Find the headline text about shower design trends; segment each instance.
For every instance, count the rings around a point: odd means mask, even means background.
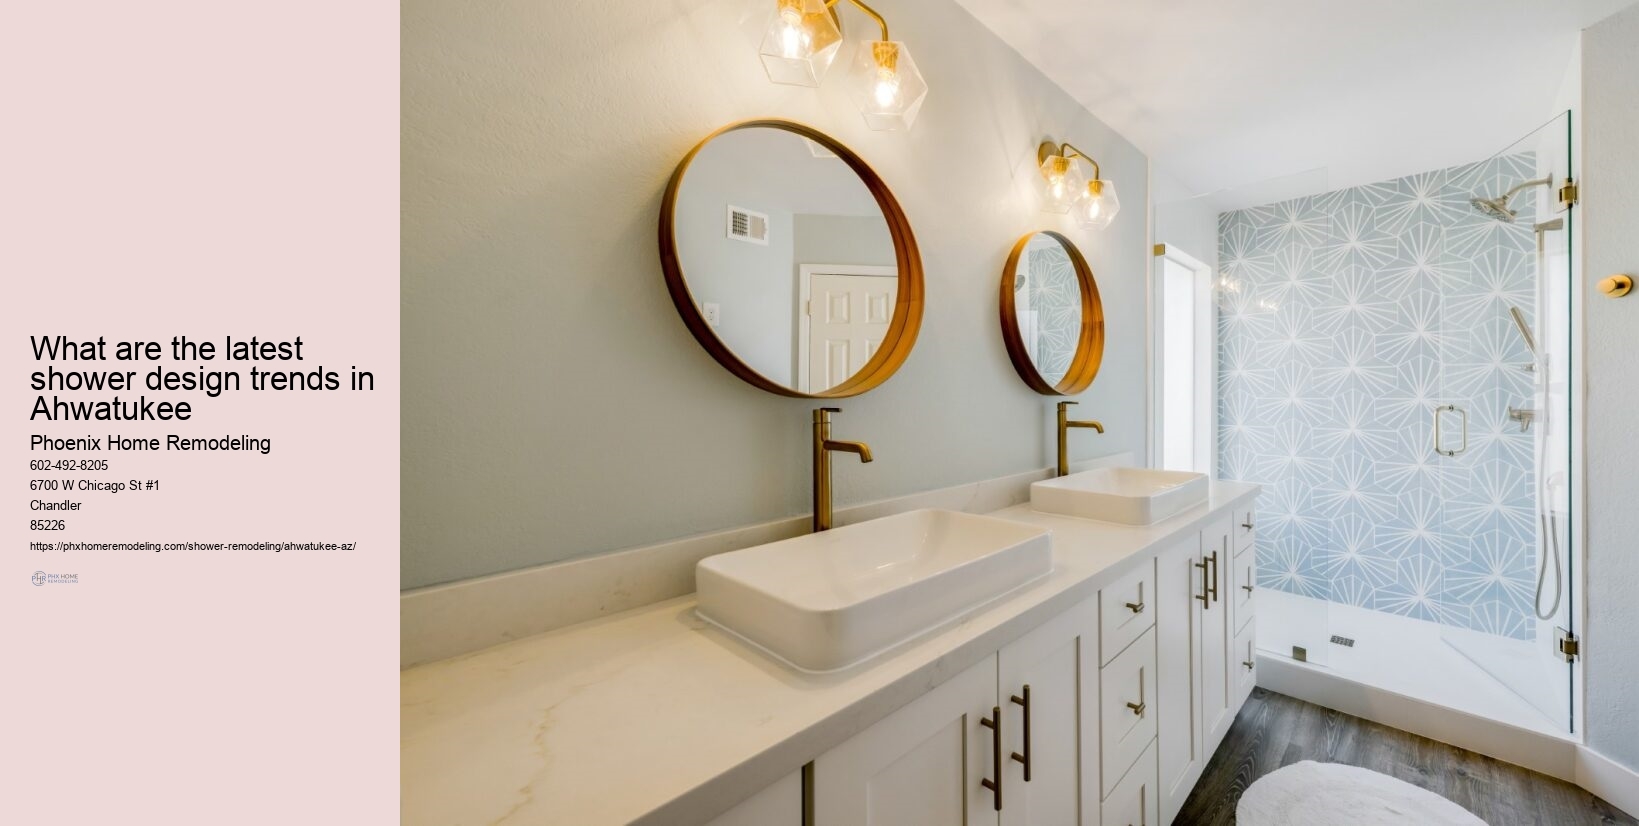
[[[228,336],[220,342],[175,336],[166,341],[80,339],[58,336],[29,336],[34,359],[47,364],[31,373],[30,387],[38,393],[29,416],[29,421],[151,421],[190,420],[194,415],[194,401],[176,399],[173,394],[200,394],[213,399],[230,392],[255,391],[285,393],[375,390],[374,374],[350,365],[344,378],[339,370],[307,365],[306,346],[300,336],[287,340]]]

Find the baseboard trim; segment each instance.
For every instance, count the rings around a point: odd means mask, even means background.
[[[1630,814],[1639,814],[1639,772],[1616,763],[1609,758],[1583,745],[1578,745],[1572,782]]]

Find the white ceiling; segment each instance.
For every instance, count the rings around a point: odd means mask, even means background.
[[[1484,159],[1550,120],[1580,30],[1636,0],[1165,0],[957,0],[1086,107],[1152,157],[1158,171],[1178,180],[1188,195],[1215,194],[1220,201],[1267,202],[1270,191],[1289,198]]]

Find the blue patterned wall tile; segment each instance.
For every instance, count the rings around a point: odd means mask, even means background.
[[[1534,438],[1506,416],[1509,405],[1526,406],[1532,397],[1532,374],[1519,368],[1531,359],[1507,312],[1517,305],[1534,324],[1536,262],[1530,196],[1515,199],[1519,220],[1511,225],[1482,217],[1468,203],[1470,196],[1497,196],[1533,173],[1535,159],[1527,153],[1220,215],[1219,446],[1222,475],[1265,483],[1257,550],[1261,583],[1270,587],[1508,636],[1528,636],[1536,551]],[[1449,402],[1469,412],[1468,450],[1450,458],[1434,454],[1432,410]],[[1462,441],[1455,417],[1448,415],[1441,438],[1454,445]]]

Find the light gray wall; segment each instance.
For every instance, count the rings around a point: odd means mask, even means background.
[[[867,218],[857,216],[804,214],[795,216],[795,260],[797,264],[892,266],[896,264],[895,249],[885,220],[879,216]]]
[[[1634,411],[1639,410],[1639,371],[1635,371],[1633,354],[1639,351],[1639,294],[1612,301],[1596,290],[1598,280],[1618,272],[1639,278],[1639,104],[1639,6],[1634,6],[1586,30],[1583,42],[1582,232],[1585,243],[1586,427],[1588,537],[1586,544],[1587,655],[1584,672],[1587,685],[1586,721],[1589,745],[1631,769],[1639,770],[1639,647],[1632,638],[1639,624],[1639,507],[1639,442],[1633,438]]]
[[[895,191],[916,232],[926,272],[926,308],[918,346],[895,378],[868,395],[841,402],[836,435],[870,442],[877,461],[867,466],[839,461],[835,492],[840,505],[990,478],[1050,464],[1052,400],[1028,391],[1008,363],[998,327],[998,283],[1008,250],[1027,231],[1056,228],[1080,244],[1098,276],[1109,330],[1103,369],[1077,412],[1104,420],[1108,434],[1074,433],[1071,456],[1083,458],[1126,450],[1144,456],[1144,285],[1147,260],[1147,159],[956,6],[944,0],[886,0],[877,4],[930,82],[931,91],[913,132],[868,132],[844,91],[845,50],[820,90],[768,84],[755,52],[772,5],[758,0],[617,0],[601,3],[406,0],[402,8],[403,586],[443,582],[807,512],[809,496],[809,403],[753,390],[718,366],[689,336],[664,290],[656,252],[656,219],[666,179],[687,149],[719,125],[750,117],[782,117],[812,124],[858,151]],[[1048,135],[1093,152],[1122,193],[1124,212],[1100,234],[1038,209],[1034,149]],[[867,20],[843,7],[850,33],[867,32]]]
[[[720,318],[713,332],[749,366],[769,378],[787,386],[795,384],[794,312],[796,293],[794,278],[794,217],[787,200],[745,183],[739,171],[745,152],[732,151],[730,144],[744,144],[747,138],[769,137],[751,129],[723,135],[695,157],[677,199],[676,239],[692,296],[698,304],[718,304]],[[769,220],[766,246],[727,237],[727,207],[731,205],[765,214]]]
[[[1151,170],[1156,179],[1153,195],[1156,201],[1154,238],[1156,242],[1172,245],[1216,271],[1218,252],[1218,207],[1213,197],[1196,197],[1189,187],[1161,171]]]

